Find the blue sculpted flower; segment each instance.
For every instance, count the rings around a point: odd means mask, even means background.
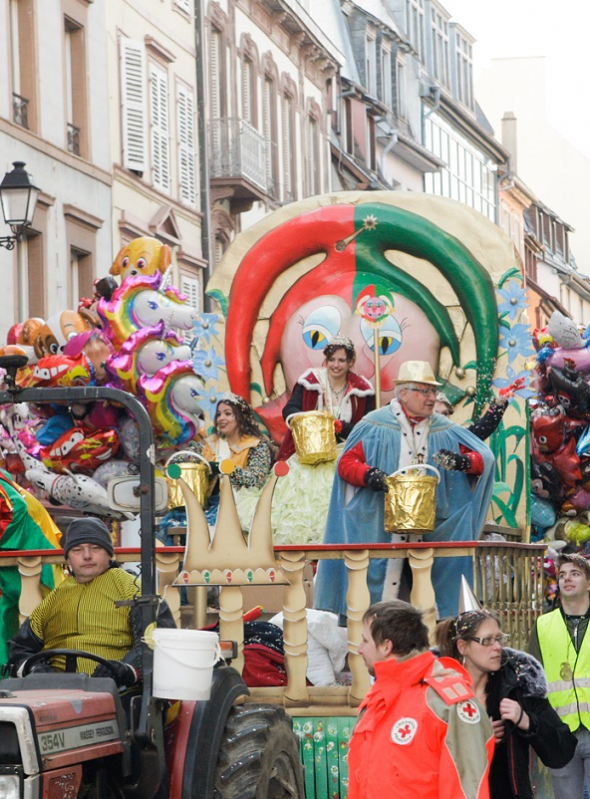
[[[209,390],[204,389],[202,394],[199,397],[199,404],[203,410],[209,417],[209,418],[214,421],[217,405],[223,393],[213,388],[207,389]]]
[[[513,394],[524,399],[528,399],[536,394],[530,387],[531,373],[525,370],[520,371],[518,375],[510,365],[507,365],[506,370],[506,377],[499,377],[494,380],[493,384],[496,389],[502,389],[512,385],[516,380],[520,380],[524,381],[522,388],[516,389]]]
[[[196,373],[206,380],[217,380],[219,376],[219,367],[225,366],[225,362],[223,358],[217,354],[213,348],[207,350],[198,350],[193,353],[192,364]]]
[[[216,325],[220,318],[218,314],[208,313],[200,313],[198,319],[194,321],[192,331],[194,336],[193,343],[190,347],[194,349],[196,342],[209,344],[212,336],[217,336],[217,332]]]
[[[534,354],[534,350],[532,346],[529,324],[517,324],[508,329],[506,328],[500,328],[500,346],[507,350],[509,364],[512,363],[517,356],[528,357]]]
[[[528,307],[527,296],[526,289],[521,288],[519,284],[516,280],[510,280],[506,288],[497,289],[499,295],[503,296],[504,302],[498,304],[498,314],[507,314],[510,319],[514,320],[520,311]]]

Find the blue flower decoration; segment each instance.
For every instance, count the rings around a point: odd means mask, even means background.
[[[523,378],[525,381],[523,388],[515,391],[515,396],[518,396],[524,399],[528,399],[535,396],[535,392],[529,388],[531,373],[525,370],[521,371],[517,374],[513,368],[507,364],[506,371],[507,378],[499,377],[494,380],[493,385],[496,389],[502,389],[507,387],[512,384],[515,380]]]
[[[222,396],[222,392],[216,391],[213,387],[207,391],[203,389],[203,393],[199,397],[199,403],[204,412],[208,415],[211,420],[214,420],[217,405]]]
[[[517,356],[528,357],[534,354],[529,327],[527,324],[515,324],[510,329],[500,328],[500,346],[507,350],[509,364],[512,363]]]
[[[217,336],[217,332],[216,325],[220,318],[218,314],[208,313],[200,313],[198,319],[194,321],[192,330],[194,338],[190,348],[194,349],[198,343],[204,343],[209,344],[211,340],[211,336]]]
[[[210,348],[209,350],[198,350],[193,353],[192,364],[195,371],[198,374],[205,380],[217,380],[219,376],[219,367],[225,366],[225,361],[221,356],[217,355],[214,349]]]
[[[503,296],[504,302],[498,304],[498,314],[507,314],[510,320],[514,320],[521,310],[526,309],[528,305],[526,293],[526,289],[521,288],[519,283],[515,280],[510,280],[506,288],[497,289],[499,295]]]

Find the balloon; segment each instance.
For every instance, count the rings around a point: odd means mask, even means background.
[[[533,448],[542,453],[550,453],[556,451],[562,446],[566,432],[565,425],[565,413],[561,407],[549,408],[546,406],[540,406],[531,415],[532,438]]]
[[[119,438],[125,455],[131,462],[139,463],[140,453],[139,429],[136,422],[130,417],[126,417],[119,427]]]
[[[94,383],[94,368],[84,353],[80,353],[77,357],[70,357],[60,354],[40,358],[32,371],[21,383],[24,387],[57,387],[82,386]]]
[[[123,281],[127,278],[143,274],[148,275],[158,272],[164,274],[170,265],[172,259],[170,247],[155,238],[147,237],[139,237],[132,240],[119,251],[109,271],[111,275],[120,276]]]
[[[531,492],[541,498],[550,500],[554,502],[562,499],[563,491],[559,475],[555,467],[551,463],[547,462],[540,463],[533,460],[531,462]]]
[[[547,371],[548,380],[554,397],[561,405],[569,416],[576,417],[584,417],[590,414],[590,386],[584,379],[581,373],[565,365],[562,370],[550,365]]]
[[[582,434],[578,440],[576,447],[576,451],[579,456],[582,457],[585,455],[590,455],[590,424],[584,430]]]
[[[35,487],[46,491],[50,498],[60,504],[66,504],[75,509],[82,510],[88,513],[116,518],[128,517],[130,514],[123,514],[113,510],[109,507],[106,489],[90,477],[83,475],[59,475],[49,471],[39,463],[39,468],[27,469],[25,475],[28,481]]]
[[[49,469],[59,473],[76,472],[84,471],[91,472],[114,455],[119,450],[119,437],[117,431],[113,429],[91,430],[83,426],[76,426],[71,428],[64,433],[50,445],[40,450],[40,458],[45,466]]]
[[[577,545],[580,545],[590,539],[590,526],[582,523],[576,520],[569,520],[565,526],[565,532],[570,542]]]
[[[576,324],[572,319],[565,316],[559,311],[555,310],[552,315],[547,326],[547,332],[552,337],[559,347],[570,348],[579,348],[585,345]]]
[[[555,524],[556,518],[556,512],[554,506],[547,500],[534,495],[531,496],[531,522],[536,526],[544,529],[550,527]]]
[[[91,325],[77,312],[73,310],[65,310],[51,317],[42,327],[34,341],[35,352],[39,358],[50,355],[56,355],[63,352],[64,345],[77,335],[91,329]]]

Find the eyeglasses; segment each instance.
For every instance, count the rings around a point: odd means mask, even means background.
[[[425,396],[436,396],[438,392],[436,388],[427,389],[417,388],[412,388],[411,390],[417,393],[421,394]]]
[[[483,638],[471,636],[468,640],[474,641],[485,647],[489,647],[494,645],[494,643],[498,643],[502,646],[506,643],[510,636],[506,634],[501,634],[494,637],[485,637]]]

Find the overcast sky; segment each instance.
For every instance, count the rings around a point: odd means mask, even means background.
[[[442,0],[443,5],[477,40],[475,47],[475,75],[477,88],[477,74],[494,58],[522,56],[546,56],[547,121],[590,159],[590,0],[487,0]]]

